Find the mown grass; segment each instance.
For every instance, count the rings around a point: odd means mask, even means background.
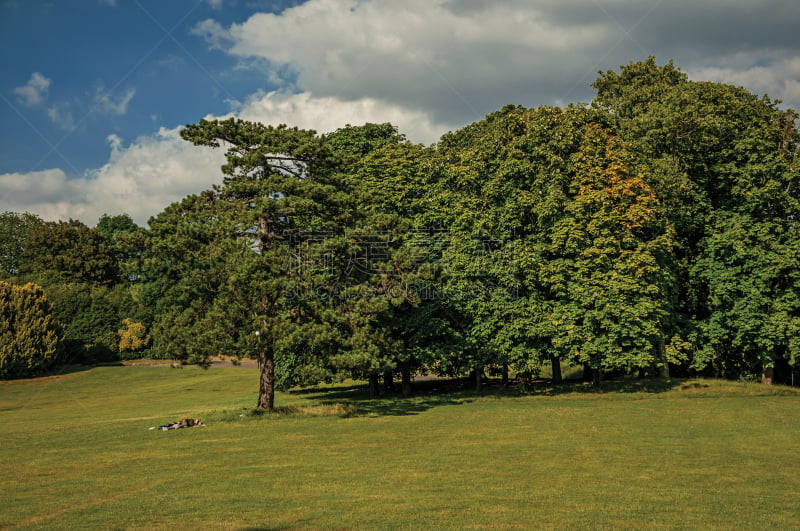
[[[715,381],[608,381],[600,392],[577,382],[555,389],[539,383],[528,396],[514,390],[489,386],[482,395],[436,381],[418,385],[415,398],[370,398],[363,385],[335,386],[278,394],[278,414],[253,414],[258,372],[238,368],[101,367],[54,378],[0,383],[0,528],[19,529],[330,529],[528,529],[533,528],[794,529],[800,521],[800,431],[800,394],[794,389]],[[163,432],[148,429],[176,418],[196,416],[207,422],[205,427]]]

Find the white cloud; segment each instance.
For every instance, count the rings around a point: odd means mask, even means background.
[[[746,87],[757,94],[766,94],[775,99],[780,99],[789,107],[800,110],[800,58],[796,57],[782,58],[762,64],[750,54],[742,54],[729,59],[726,63],[720,66],[709,66],[691,69],[688,72],[693,79],[714,81],[742,86]]]
[[[34,72],[27,84],[14,89],[14,93],[18,96],[18,100],[25,106],[32,107],[42,104],[46,98],[51,82],[52,81],[38,72]]]
[[[158,213],[170,204],[188,195],[202,191],[221,181],[220,167],[224,161],[223,151],[196,147],[181,139],[177,128],[168,130],[162,128],[154,135],[139,138],[127,146],[123,146],[122,139],[115,135],[108,135],[111,150],[109,161],[101,167],[80,178],[68,179],[62,170],[54,169],[23,174],[15,173],[0,175],[0,211],[27,211],[36,213],[46,219],[78,219],[92,226],[103,213],[114,214],[129,213],[139,225],[145,225],[148,218]]]
[[[231,104],[235,116],[271,124],[285,123],[325,133],[348,124],[389,121],[415,142],[434,143],[442,133],[478,119],[510,102],[526,105],[563,104],[593,97],[589,85],[600,71],[656,54],[660,64],[671,58],[693,78],[740,84],[751,90],[785,100],[787,104],[800,109],[800,62],[796,53],[796,29],[800,16],[794,3],[783,0],[673,0],[598,0],[588,3],[583,0],[407,0],[311,0],[277,14],[256,14],[241,23],[225,26],[214,20],[201,21],[192,31],[214,48],[228,51],[243,65],[268,63],[265,73],[280,91],[256,93]],[[30,210],[50,219],[72,217],[93,224],[102,213],[129,213],[141,224],[173,202],[221,181],[219,167],[224,161],[224,151],[195,147],[179,138],[178,129],[164,129],[126,144],[119,136],[109,135],[109,162],[79,179],[67,179],[62,170],[0,175],[0,210]],[[95,110],[105,114],[124,114],[136,92],[132,89],[113,97],[98,90]],[[29,84],[14,91],[23,102],[44,102],[50,80],[36,81],[33,75]],[[73,123],[68,104],[50,105],[47,114],[64,127]],[[222,0],[207,0],[214,9],[222,6]]]
[[[47,108],[47,115],[54,124],[66,131],[73,131],[75,128],[75,122],[72,114],[71,107],[67,102],[58,102]]]
[[[149,217],[157,214],[170,204],[187,196],[210,188],[222,180],[220,167],[224,162],[224,150],[193,146],[179,137],[180,128],[168,129],[162,128],[155,134],[138,138],[126,146],[117,134],[107,135],[110,153],[107,163],[79,178],[68,179],[62,170],[54,169],[24,174],[16,173],[0,175],[0,211],[28,211],[36,213],[46,219],[79,219],[88,224],[94,224],[103,213],[114,214],[129,213],[138,224],[145,226]],[[431,122],[425,114],[368,98],[350,102],[331,97],[316,98],[307,93],[290,95],[273,93],[255,95],[242,104],[237,115],[244,119],[275,125],[283,123],[304,128],[314,129],[319,133],[330,132],[347,124],[359,125],[369,121],[394,123],[415,142],[433,142],[448,129],[447,125]]]
[[[51,169],[42,171],[23,173],[0,174],[0,211],[33,212],[48,220],[65,220],[71,217],[75,219],[80,218],[88,205],[80,198],[85,197],[85,181],[69,181],[63,171],[59,169]]]
[[[368,98],[427,113],[433,121],[466,124],[511,102],[530,106],[589,100],[593,95],[589,85],[600,71],[656,54],[662,64],[671,58],[685,70],[695,72],[712,64],[723,65],[732,57],[750,50],[759,56],[759,62],[744,66],[745,71],[757,64],[776,64],[796,54],[796,30],[800,15],[795,3],[776,0],[715,0],[707,2],[647,0],[508,0],[501,2],[482,0],[310,0],[277,14],[259,13],[242,22],[224,27],[212,19],[195,26],[194,34],[203,36],[212,47],[224,49],[241,59],[260,58],[282,73],[286,85],[320,98],[334,97],[347,102]],[[784,72],[768,66],[770,83],[755,78],[748,88],[787,99],[797,91],[797,77],[781,78]]]
[[[195,25],[192,29],[190,34],[203,38],[208,44],[211,49],[225,49],[232,44],[232,38],[227,30],[226,30],[217,22],[210,18]]]
[[[126,114],[128,105],[136,93],[135,89],[129,89],[115,101],[110,94],[99,87],[95,95],[94,104],[94,110],[102,114],[109,115],[122,115]]]
[[[452,125],[432,122],[430,118],[423,112],[384,102],[374,98],[362,98],[357,100],[347,101],[332,96],[316,97],[307,92],[289,95],[276,92],[255,94],[241,106],[237,114],[242,119],[275,125],[285,123],[291,126],[314,130],[320,133],[330,132],[346,125],[361,125],[367,122],[380,123],[389,122],[397,126],[411,141],[423,143],[433,143],[444,133],[453,127]]]
[[[368,97],[427,112],[436,120],[464,122],[475,120],[506,103],[534,103],[519,100],[521,95],[533,96],[563,82],[563,73],[592,67],[585,60],[585,51],[608,46],[616,37],[607,22],[589,18],[573,23],[553,23],[542,2],[451,2],[443,0],[373,1],[312,0],[278,14],[257,13],[243,23],[224,28],[214,21],[206,21],[194,29],[214,47],[226,46],[231,54],[241,57],[260,57],[277,66],[288,65],[296,73],[296,87],[320,97],[335,97],[347,101]]]
[[[208,0],[208,3],[212,9],[218,10],[222,8],[223,0]]]

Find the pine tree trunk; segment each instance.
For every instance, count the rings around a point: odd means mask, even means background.
[[[269,411],[274,411],[274,355],[271,346],[260,348],[259,357],[260,379],[258,403],[257,408]]]
[[[259,394],[257,408],[269,411],[274,411],[274,394],[275,390],[274,357],[273,345],[270,339],[263,336],[263,331],[267,328],[264,322],[261,322],[262,335],[259,335],[259,349],[258,358],[260,373]],[[262,257],[265,256],[268,245],[267,241],[270,235],[268,219],[264,217],[260,217],[257,222],[260,237],[259,248],[259,253]],[[260,302],[260,307],[262,312],[267,313],[271,305],[268,295],[262,295]]]
[[[773,367],[762,366],[762,384],[767,385],[772,385],[773,383],[774,371]]]
[[[558,385],[563,383],[563,378],[561,370],[560,362],[560,358],[552,355],[550,357],[552,368],[552,381],[553,385]]]
[[[411,374],[410,369],[404,367],[401,371],[402,383],[402,396],[407,397],[411,396],[412,392],[411,379]]]

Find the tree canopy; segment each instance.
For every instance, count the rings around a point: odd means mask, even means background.
[[[487,370],[528,381],[549,364],[556,383],[563,363],[582,367],[599,377],[706,374],[732,378],[780,379],[800,358],[798,278],[798,115],[770,99],[727,84],[691,81],[676,65],[650,59],[599,74],[594,101],[562,108],[509,105],[426,146],[411,143],[391,124],[347,125],[331,133],[237,120],[201,120],[182,129],[184,140],[226,152],[219,185],[172,204],[139,229],[127,215],[103,216],[93,230],[76,221],[50,223],[27,214],[5,213],[0,219],[8,231],[0,241],[3,274],[18,281],[41,280],[67,336],[121,355],[152,355],[206,364],[216,355],[257,358],[262,369],[258,407],[273,409],[275,389],[347,378],[368,379],[377,394],[379,375],[389,382],[399,373],[407,395],[414,372],[473,377],[478,386]]]

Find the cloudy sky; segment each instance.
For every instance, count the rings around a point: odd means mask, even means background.
[[[0,211],[31,211],[46,219],[77,219],[94,226],[101,214],[129,213],[140,225],[175,201],[220,182],[221,152],[184,143],[178,135],[181,126],[204,117],[236,116],[271,124],[286,123],[327,133],[346,124],[391,121],[414,142],[433,143],[443,133],[474,121],[509,103],[533,106],[589,101],[596,73],[655,55],[660,64],[672,60],[693,79],[733,83],[784,101],[784,106],[800,109],[800,2],[793,0],[97,0],[0,0],[0,136]]]

